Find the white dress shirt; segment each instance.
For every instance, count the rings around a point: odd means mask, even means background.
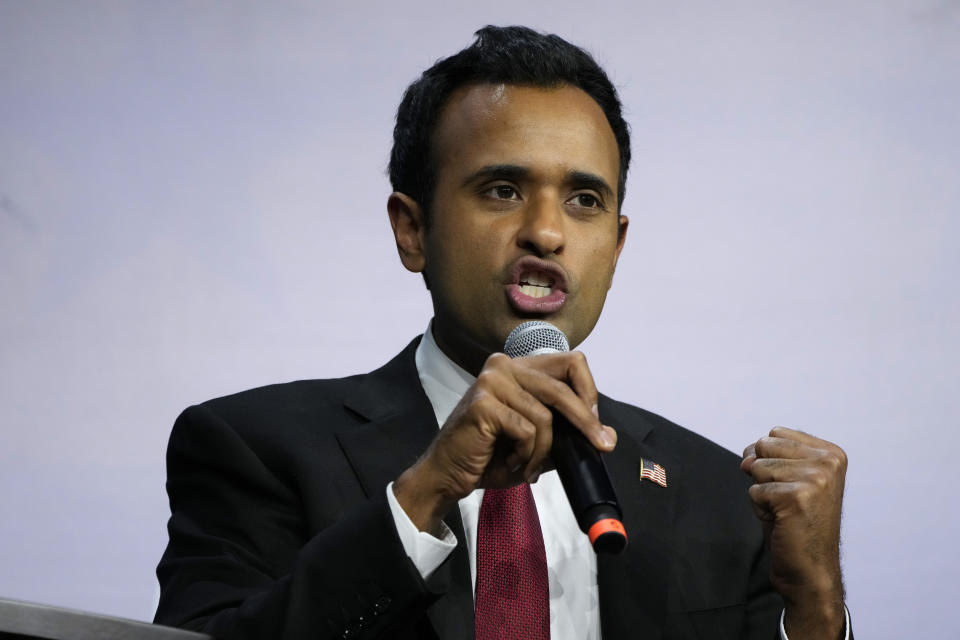
[[[596,557],[588,538],[579,528],[556,471],[544,472],[531,488],[541,524],[548,570],[551,640],[600,640],[599,604],[596,571]],[[436,416],[438,427],[442,425],[475,379],[446,356],[437,345],[429,325],[417,350],[415,358],[420,380]],[[442,540],[418,530],[396,501],[391,484],[387,489],[387,496],[403,546],[423,577],[428,577],[455,548],[457,541],[452,532],[444,525]],[[477,489],[458,503],[464,527],[473,588],[476,583],[476,549],[478,517],[484,490]]]
[[[601,640],[596,557],[588,538],[579,528],[556,471],[544,472],[531,487],[543,534],[549,582],[550,640]],[[421,383],[432,406],[439,427],[445,423],[453,409],[475,380],[474,376],[463,370],[442,352],[433,338],[431,321],[416,351],[415,361]],[[441,539],[417,529],[397,501],[390,482],[386,491],[388,501],[403,547],[423,578],[428,578],[456,547],[457,541],[451,530],[443,523]],[[484,489],[477,489],[458,503],[464,528],[473,589],[476,584],[476,550],[478,517]],[[780,632],[782,640],[788,640],[781,615]],[[846,634],[849,640],[849,617]]]

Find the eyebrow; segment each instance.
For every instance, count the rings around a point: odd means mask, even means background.
[[[583,188],[590,189],[598,192],[607,198],[613,198],[614,193],[613,190],[605,180],[599,176],[591,173],[579,171],[570,171],[567,176],[567,181],[573,186],[578,189]]]
[[[467,185],[485,180],[501,179],[518,182],[528,178],[531,172],[529,168],[520,165],[506,164],[495,164],[482,167],[465,178],[462,184]],[[614,192],[606,180],[595,174],[582,171],[574,170],[567,173],[565,183],[577,189],[590,189],[601,193],[604,197],[613,198]]]
[[[520,165],[504,164],[486,165],[463,179],[463,184],[466,185],[487,180],[500,179],[514,181],[518,182],[528,177],[530,173],[529,169]]]

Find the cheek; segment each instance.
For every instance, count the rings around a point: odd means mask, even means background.
[[[585,259],[585,269],[582,282],[584,290],[581,292],[592,300],[602,302],[611,284],[614,270],[616,244],[609,242],[597,242]]]
[[[452,232],[438,237],[432,244],[431,256],[432,260],[431,270],[435,279],[444,281],[448,290],[455,296],[468,292],[475,295],[486,282],[495,280],[497,269],[494,244],[488,234],[479,229],[471,229],[465,225]]]
[[[469,271],[461,274],[472,280],[476,280],[490,274],[491,270],[497,270],[501,265],[497,262],[503,258],[504,244],[504,233],[488,219],[475,220],[466,215],[464,220],[458,227],[455,234],[451,234],[449,245],[446,250],[451,259],[455,260]]]

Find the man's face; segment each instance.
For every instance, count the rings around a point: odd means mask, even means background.
[[[583,91],[566,85],[553,89],[484,84],[465,87],[454,93],[442,113],[435,132],[436,186],[430,209],[430,229],[423,233],[424,262],[434,304],[434,333],[441,347],[464,367],[476,373],[488,353],[502,350],[507,334],[522,321],[541,318],[561,328],[574,347],[586,338],[599,318],[625,236],[627,221],[617,211],[618,145],[600,106]]]

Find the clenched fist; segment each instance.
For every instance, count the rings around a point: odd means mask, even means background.
[[[802,432],[777,426],[766,436],[745,448],[741,468],[757,481],[748,491],[756,514],[763,524],[771,558],[771,582],[784,599],[786,605],[785,628],[791,640],[819,638],[834,640],[842,637],[845,619],[839,553],[841,510],[847,459],[843,450],[834,444]]]

